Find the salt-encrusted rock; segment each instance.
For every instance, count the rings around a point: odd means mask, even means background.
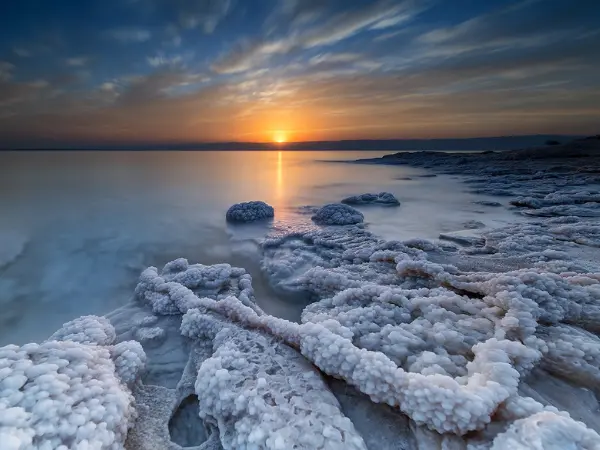
[[[499,202],[482,200],[480,201],[474,201],[473,204],[475,204],[483,206],[494,207],[499,207],[503,205]]]
[[[111,348],[110,349],[112,358],[115,365],[115,370],[122,382],[131,387],[139,378],[146,363],[146,355],[140,343],[136,341],[125,341],[118,344]]]
[[[300,438],[305,448],[361,448],[360,441],[313,367],[351,386],[389,413],[389,422],[376,415],[368,448],[392,448],[384,443],[397,442],[397,448],[524,449],[599,449],[598,402],[593,392],[600,382],[600,267],[597,260],[600,237],[598,193],[587,192],[581,186],[599,181],[588,158],[585,171],[542,170],[527,159],[509,167],[466,155],[468,170],[478,174],[472,186],[482,192],[521,196],[520,204],[539,217],[498,229],[482,231],[486,249],[495,249],[494,257],[469,255],[481,251],[473,246],[457,249],[450,255],[442,244],[423,241],[386,242],[360,227],[307,227],[263,242],[263,269],[269,280],[284,292],[305,292],[314,302],[303,311],[300,324],[264,314],[255,304],[250,275],[229,265],[203,266],[176,260],[159,273],[154,267],[142,274],[135,302],[119,316],[129,318],[129,326],[114,322],[117,333],[101,318],[85,317],[67,324],[46,343],[0,348],[0,448],[25,450],[55,448],[123,449],[127,427],[135,416],[129,391],[133,385],[140,418],[128,437],[130,450],[200,445],[204,448],[288,448]],[[182,444],[170,432],[169,417],[174,417],[174,430],[212,426],[209,438]],[[438,163],[418,155],[409,157],[447,172],[466,166],[452,155],[441,155]],[[379,427],[415,434],[417,446],[406,440],[378,440]],[[143,341],[153,373],[140,376],[145,357],[138,343],[126,341],[134,336]],[[190,412],[183,400],[195,393],[199,395]],[[397,416],[410,418],[411,430],[398,423]],[[357,424],[362,416],[348,414]],[[311,365],[293,351],[298,349]]]
[[[347,205],[338,203],[339,204],[328,204],[319,209],[312,217],[312,219],[315,223],[323,225],[349,225],[361,223],[364,221],[364,217],[361,212]]]
[[[113,343],[115,339],[115,330],[106,318],[97,316],[83,316],[66,323],[57,331],[47,339],[50,341],[71,341],[86,344],[109,345]]]
[[[10,450],[57,449],[123,449],[128,430],[132,426],[136,416],[133,399],[129,388],[138,378],[144,367],[145,355],[139,343],[134,341],[122,342],[113,347],[102,345],[114,341],[115,331],[107,320],[89,316],[67,323],[47,341],[41,344],[11,345],[0,348],[0,448]]]
[[[150,334],[172,333],[147,348],[163,371],[179,373],[169,360],[190,353],[181,380],[159,390],[138,384],[146,356],[139,343],[126,341],[104,346],[115,333],[108,321],[91,317],[70,322],[54,336],[70,338],[65,342],[47,342],[33,372],[18,352],[36,353],[37,346],[0,348],[0,390],[13,404],[26,398],[22,392],[51,396],[37,399],[23,409],[39,415],[36,422],[23,421],[0,400],[0,442],[16,443],[15,449],[42,448],[40,439],[55,449],[75,432],[102,449],[122,449],[127,427],[134,416],[128,389],[133,385],[142,412],[133,432],[129,449],[145,448],[155,441],[168,448],[167,414],[192,392],[198,396],[196,426],[211,425],[210,444],[228,449],[251,447],[272,449],[296,447],[310,449],[364,449],[364,443],[319,375],[293,349],[297,350],[318,369],[355,387],[374,402],[386,404],[408,416],[420,431],[415,431],[417,440],[440,438],[460,448],[512,448],[531,428],[566,447],[596,449],[599,441],[597,433],[570,419],[565,413],[523,395],[518,386],[535,366],[589,388],[597,385],[600,339],[581,328],[598,320],[599,275],[573,272],[553,274],[545,268],[494,272],[463,272],[451,265],[427,260],[443,251],[438,246],[382,241],[359,227],[327,228],[266,241],[263,247],[268,258],[286,255],[290,271],[272,272],[278,276],[294,276],[294,285],[308,291],[317,301],[304,310],[301,324],[266,315],[254,303],[249,275],[228,265],[207,266],[191,265],[182,259],[167,264],[160,275],[154,267],[146,270],[139,281],[130,335],[123,324],[117,327],[120,340],[145,329]],[[112,415],[105,418],[97,403],[86,403],[87,410],[65,411],[71,400],[53,396],[71,384],[82,385],[83,396],[96,393],[94,377],[119,386],[109,393],[111,405],[105,405],[101,392],[97,401]],[[31,423],[68,430],[58,437],[43,432]],[[173,347],[173,329],[179,337],[178,325],[188,344]],[[65,351],[63,361],[55,360],[51,350]],[[44,411],[53,411],[50,426],[45,422]],[[24,391],[33,378],[35,390]],[[115,432],[115,417],[122,422]]]
[[[468,220],[462,224],[465,229],[478,229],[485,228],[486,226],[483,222],[475,220]]]
[[[545,356],[542,368],[584,387],[595,385],[598,374],[596,369],[600,340],[576,327],[543,327],[539,324],[579,323],[584,327],[593,327],[600,310],[596,305],[600,286],[599,274],[567,273],[554,274],[547,271],[555,257],[567,258],[566,252],[548,251],[548,235],[540,241],[543,230],[537,225],[526,224],[497,233],[502,238],[493,242],[510,255],[513,244],[537,252],[546,263],[538,269],[484,271],[499,262],[482,258],[473,261],[473,273],[461,273],[456,267],[427,261],[430,255],[439,257],[440,248],[434,245],[422,247],[428,254],[404,243],[384,242],[357,228],[319,230],[266,241],[263,246],[265,254],[264,269],[278,287],[295,292],[304,292],[321,300],[310,305],[303,312],[299,337],[302,353],[322,370],[353,385],[374,401],[396,405],[415,422],[440,432],[464,433],[468,429],[485,429],[493,418],[494,406],[505,409],[503,395],[514,396],[521,375],[525,374]],[[556,227],[571,227],[579,222],[565,219],[556,222]],[[459,386],[474,386],[475,380],[482,382],[473,398],[470,387],[463,391]],[[436,391],[441,385],[454,391],[449,398]],[[415,400],[402,386],[422,391]],[[430,396],[441,399],[439,405],[429,404]],[[469,257],[457,255],[458,264]],[[368,364],[368,376],[360,371]],[[446,416],[445,407],[454,411]],[[312,328],[319,323],[325,328]],[[500,373],[503,380],[493,378]],[[497,370],[494,377],[486,377]]]
[[[595,432],[587,428],[583,423],[575,421],[568,417],[551,412],[545,411],[517,421],[505,432],[495,438],[491,450],[561,450],[569,448],[573,449],[592,450],[600,448],[600,436]]]
[[[196,310],[189,310],[182,320],[182,333],[191,339],[208,338],[213,341],[214,354],[199,366],[195,388],[199,400],[199,414],[203,420],[218,423],[223,449],[232,450],[241,448],[322,450],[331,449],[367,450],[363,441],[351,421],[341,413],[338,401],[329,390],[318,372],[295,351],[270,336],[254,331],[250,331]],[[253,311],[244,307],[234,299],[230,299],[227,308],[244,323],[246,317],[252,322],[258,319]]]
[[[350,205],[371,205],[394,206],[398,206],[401,204],[394,195],[388,192],[382,192],[377,194],[367,193],[359,195],[346,198],[341,201],[342,203]]]
[[[150,315],[142,317],[136,320],[135,319],[134,325],[138,327],[149,327],[156,324],[158,321],[158,317],[154,315]]]
[[[373,401],[398,407],[412,418],[416,423],[425,425],[442,433],[450,432],[461,434],[484,427],[500,404],[516,393],[520,372],[528,370],[541,356],[540,352],[515,341],[490,339],[472,347],[475,358],[468,368],[466,384],[462,384],[442,373],[409,373],[400,368],[382,352],[357,348],[350,339],[352,332],[335,320],[325,320],[320,323],[307,322],[301,325],[270,316],[260,316],[234,298],[229,298],[218,302],[210,299],[200,299],[201,308],[219,313],[243,326],[263,330],[300,349],[303,355],[326,373],[346,381],[371,397]],[[210,375],[200,384],[200,373],[195,387],[200,398],[211,398],[206,391],[207,387],[219,392],[219,397],[229,401],[229,396],[222,396],[222,391],[228,386],[241,384],[232,377],[232,371],[248,358],[232,348],[222,355],[217,352],[219,357],[205,362],[202,367],[210,361]],[[227,338],[219,338],[219,325],[204,317],[199,309],[188,311],[182,323],[182,333],[191,338],[217,333],[214,342],[228,342]],[[224,406],[219,406],[218,400],[209,400],[206,405],[212,417],[223,413]],[[243,405],[247,400],[247,395],[243,395],[236,400]],[[257,411],[263,403],[259,401],[250,411]],[[235,426],[238,432],[253,427]],[[251,434],[243,441],[255,442]],[[258,433],[262,440],[265,430]],[[258,345],[260,350],[270,345]],[[232,361],[223,366],[230,357]],[[515,366],[506,363],[511,360]],[[240,410],[238,405],[233,411]]]
[[[136,330],[135,335],[136,340],[142,343],[157,342],[165,337],[165,332],[162,328],[158,327],[150,327],[152,328],[141,327]]]
[[[536,209],[553,206],[568,205],[580,205],[585,204],[600,203],[600,192],[596,191],[592,191],[572,189],[566,189],[552,192],[542,197],[537,197],[525,196],[516,198],[509,203],[515,206]]]
[[[231,296],[235,296],[246,305],[260,311],[259,307],[254,303],[254,291],[252,285],[252,278],[244,269],[233,267],[228,264],[218,264],[210,266],[199,264],[189,265],[187,260],[180,258],[165,265],[161,273],[154,267],[150,267],[141,273],[138,285],[135,290],[136,299],[142,303],[151,306],[154,313],[162,315],[173,315],[184,314],[188,309],[196,307],[199,297],[209,297],[217,300]]]
[[[228,222],[246,223],[273,218],[274,216],[274,208],[262,201],[253,201],[249,202],[245,202],[236,204],[230,207],[226,214],[226,218]]]
[[[449,241],[454,242],[460,245],[467,246],[483,247],[486,242],[485,238],[477,235],[473,235],[469,229],[465,231],[461,231],[445,233],[440,234],[439,237],[440,239]]]

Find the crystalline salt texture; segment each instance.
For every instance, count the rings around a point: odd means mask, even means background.
[[[274,217],[274,208],[262,201],[251,201],[253,202],[238,203],[229,208],[226,214],[227,221],[234,222],[245,223],[272,218]]]

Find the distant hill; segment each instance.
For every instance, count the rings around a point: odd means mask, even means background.
[[[41,150],[187,150],[204,151],[215,150],[246,151],[272,149],[293,150],[340,150],[351,151],[355,150],[370,151],[396,151],[411,150],[452,151],[507,150],[542,146],[549,141],[556,141],[562,144],[583,136],[549,135],[529,135],[525,136],[511,136],[472,138],[433,139],[403,139],[381,140],[354,140],[297,142],[282,144],[243,142],[200,143],[180,144],[160,143],[128,145],[113,144],[109,145],[69,145],[59,146],[54,143],[50,144],[53,148],[45,147],[13,149],[11,150],[24,150],[28,149]]]

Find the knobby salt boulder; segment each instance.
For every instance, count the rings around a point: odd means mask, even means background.
[[[85,316],[67,323],[42,344],[32,343],[21,346],[11,345],[0,348],[0,448],[8,450],[85,448],[106,449],[122,449],[128,432],[134,424],[136,416],[134,401],[131,390],[144,370],[146,358],[142,345],[135,341],[116,342],[115,330],[106,318],[93,316]]]
[[[262,201],[253,201],[249,202],[245,202],[236,204],[230,207],[226,214],[226,218],[228,222],[246,223],[273,218],[274,216],[274,208]]]
[[[361,212],[345,204],[337,203],[339,204],[329,204],[324,206],[315,213],[312,217],[312,219],[315,223],[323,225],[349,225],[361,223],[364,221],[364,217]]]

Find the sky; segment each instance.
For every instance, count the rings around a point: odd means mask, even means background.
[[[600,0],[52,0],[4,1],[0,7],[0,146],[88,145],[249,141],[258,142],[355,139],[426,138],[540,134],[600,134]]]

